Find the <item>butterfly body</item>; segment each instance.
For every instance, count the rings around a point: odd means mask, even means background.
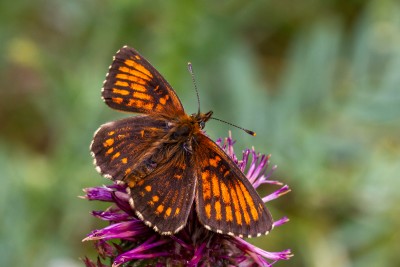
[[[208,229],[216,232],[239,236],[255,236],[266,233],[272,229],[272,220],[271,216],[253,187],[241,171],[223,150],[204,134],[203,129],[207,121],[211,118],[212,112],[189,115],[185,113],[182,105],[174,90],[158,72],[133,48],[125,47],[117,52],[103,86],[102,96],[107,105],[118,110],[142,113],[140,115],[107,123],[101,126],[94,136],[91,149],[97,171],[107,178],[126,184],[132,208],[138,217],[161,234],[174,234],[185,226],[194,203],[199,221]]]

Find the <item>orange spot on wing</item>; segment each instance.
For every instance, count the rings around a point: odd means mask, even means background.
[[[111,136],[115,134],[115,131],[110,131],[109,133],[108,131],[108,136]]]
[[[142,99],[143,100],[147,100],[151,101],[152,99],[152,97],[148,94],[143,93],[139,92],[134,92],[133,95],[134,98]]]
[[[129,91],[122,89],[113,88],[112,91],[113,93],[123,95],[128,95],[129,93]]]
[[[250,215],[248,213],[247,209],[247,205],[245,201],[245,198],[239,184],[236,184],[236,190],[239,201],[243,215],[245,223],[248,225],[250,224]]]
[[[220,201],[216,201],[214,207],[215,207],[216,215],[216,220],[221,220],[222,218],[221,208],[221,204]]]
[[[132,170],[131,169],[131,168],[127,168],[125,171],[125,175],[129,174],[129,172],[130,174]]]
[[[229,191],[226,185],[227,184],[222,183],[220,184],[221,188],[221,191],[222,199],[225,204],[230,204],[231,200]]]
[[[211,205],[210,204],[206,204],[204,209],[205,209],[206,216],[210,219],[211,217]]]
[[[133,67],[138,63],[136,63],[132,60],[128,59],[124,61],[125,64],[131,67]]]
[[[153,76],[147,75],[137,70],[126,67],[121,66],[120,68],[119,66],[119,71],[127,73],[133,76],[135,76],[143,80],[150,81],[152,77]],[[129,80],[131,79],[129,78],[128,78]]]
[[[131,84],[130,88],[131,87],[134,91],[144,92],[147,92],[148,91],[146,87],[140,84]]]
[[[165,211],[165,217],[164,215],[165,218],[170,216],[172,210],[170,207],[166,209],[168,210]]]
[[[130,83],[119,80],[116,80],[117,81],[113,84],[116,86],[127,87],[130,85],[128,84]],[[126,76],[128,76],[127,74]]]
[[[220,162],[221,158],[218,156],[217,155],[214,159],[210,158],[209,160],[209,164],[214,167],[217,167],[219,162]]]
[[[124,165],[125,164],[127,163],[127,158],[122,158],[121,161]]]
[[[138,64],[136,64],[135,68],[136,66],[136,70],[137,69],[141,72],[152,78],[153,76],[150,71],[143,66]]]
[[[145,190],[148,192],[150,192],[152,188],[152,187],[148,185],[148,186],[145,187]]]
[[[232,208],[231,206],[226,206],[225,210],[226,212],[226,221],[230,222],[233,221],[233,217]]]
[[[152,201],[157,202],[159,201],[159,197],[155,195],[155,196],[152,197]]]
[[[209,171],[204,171],[200,174],[202,175],[201,179],[202,178],[203,198],[204,200],[211,199],[211,183],[209,179],[210,176]]]
[[[152,78],[153,76],[146,68],[141,65],[134,63],[135,64],[131,66],[135,68],[136,69],[131,69],[130,72],[131,73],[136,76],[140,77],[140,78],[148,80],[149,79],[148,77]],[[124,62],[126,63],[128,60]]]
[[[238,200],[236,192],[233,189],[231,192],[232,201],[234,205],[235,216],[237,223],[237,224],[242,225],[242,218],[240,208],[239,200]]]
[[[114,141],[114,139],[110,138],[111,139],[107,139],[103,144],[104,147],[108,147],[113,145]]]
[[[155,109],[157,112],[161,112],[163,109],[163,105],[159,104],[157,104]]]
[[[245,199],[247,204],[250,208],[250,211],[253,218],[256,222],[259,218],[258,213],[256,208],[252,197],[249,192],[244,185],[245,184],[240,183],[240,188],[241,188]]]
[[[119,73],[114,76],[118,79],[127,80],[129,80],[130,75],[129,75],[125,73]]]
[[[169,99],[169,95],[167,95],[164,97],[159,99],[160,104],[165,105],[168,99]]]
[[[180,208],[176,208],[174,216],[175,216],[179,215],[180,211]]]
[[[121,104],[123,102],[123,98],[117,97],[112,97],[111,99],[114,103]]]
[[[112,147],[110,148],[106,151],[106,155],[107,155],[111,154],[114,150],[114,148]]]
[[[154,105],[152,103],[148,103],[144,105],[144,109],[147,110],[152,110],[152,109]]]
[[[132,99],[130,99],[127,105],[129,106],[133,106],[139,108],[147,110],[152,110],[152,109],[154,105],[153,103],[148,102],[146,103],[140,100]]]
[[[132,82],[136,84],[141,84],[143,85],[147,83],[148,79],[143,79],[139,77],[134,76],[124,73],[118,73],[115,77],[118,79],[131,81]],[[126,82],[126,87],[130,85]],[[119,82],[123,83],[125,83],[125,82],[121,81]],[[125,85],[119,84],[118,85],[125,86]]]
[[[218,177],[214,174],[213,173],[212,180],[212,187],[213,197],[220,197],[219,181]]]
[[[164,210],[164,206],[163,205],[159,205],[156,210],[156,213],[159,214]]]
[[[112,157],[111,160],[113,160],[119,157],[120,156],[120,152],[116,152]]]

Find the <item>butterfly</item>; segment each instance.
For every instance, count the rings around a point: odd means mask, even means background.
[[[195,209],[199,221],[206,229],[219,233],[242,237],[253,237],[268,233],[273,227],[272,217],[254,188],[232,159],[214,142],[202,132],[205,124],[212,116],[212,111],[205,113],[186,114],[179,98],[170,85],[153,66],[134,49],[124,45],[115,55],[102,89],[102,97],[106,104],[113,109],[142,114],[104,124],[96,131],[90,148],[97,171],[105,177],[127,186],[127,192],[130,197],[129,202],[137,217],[160,234],[169,235],[177,233],[186,225],[191,209]]]

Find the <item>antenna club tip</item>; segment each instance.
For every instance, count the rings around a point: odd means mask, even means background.
[[[249,130],[245,130],[247,133],[253,136],[256,136],[256,132]]]
[[[191,61],[190,63],[189,61],[187,67],[188,65],[188,69],[192,76],[193,76],[193,69]]]

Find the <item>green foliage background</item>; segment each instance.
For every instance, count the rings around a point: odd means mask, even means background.
[[[200,92],[202,111],[213,110],[217,117],[256,131],[258,136],[253,138],[236,129],[232,129],[238,145],[237,151],[254,145],[258,151],[273,154],[271,162],[280,165],[274,177],[290,185],[293,191],[288,195],[270,203],[269,208],[276,219],[287,214],[292,221],[268,235],[251,241],[270,252],[290,248],[296,256],[288,262],[281,262],[276,266],[400,266],[400,196],[398,192],[400,185],[400,3],[394,0],[256,1],[172,1],[50,0],[26,1],[1,1],[0,10],[0,266],[82,266],[78,257],[95,255],[92,245],[80,242],[92,229],[105,225],[91,217],[88,211],[105,207],[77,198],[82,188],[109,183],[95,172],[88,149],[93,133],[102,123],[126,116],[108,108],[100,99],[100,89],[112,57],[119,48],[126,44],[134,47],[150,60],[175,88],[189,113],[198,110],[195,94],[186,66],[188,60],[193,63]],[[213,138],[226,136],[230,126],[216,122],[209,122],[206,129]]]

